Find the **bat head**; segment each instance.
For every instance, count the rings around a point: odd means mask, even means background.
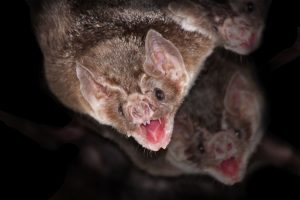
[[[188,79],[187,72],[180,53],[173,43],[166,39],[160,34],[153,30],[149,30],[144,40],[131,36],[125,38],[117,38],[94,48],[83,57],[76,67],[76,72],[80,85],[80,91],[82,96],[90,106],[92,111],[90,115],[100,123],[112,126],[120,132],[128,136],[132,136],[137,142],[147,149],[155,151],[165,147],[169,144],[172,131],[175,114],[181,102],[186,90]]]
[[[224,21],[220,26],[217,26],[218,31],[222,40],[224,44],[224,48],[230,50],[239,54],[245,55],[250,53],[257,49],[261,41],[265,24],[265,20],[269,6],[271,1],[269,0],[233,0],[229,0],[228,2],[231,8],[232,12]]]
[[[224,48],[242,55],[248,54],[254,51],[260,44],[265,23],[265,20],[270,2],[270,0],[224,0],[203,0],[196,3],[190,1],[180,2],[171,2],[168,7],[171,14],[171,17],[185,29],[189,31],[197,31],[215,40],[217,45],[224,46]]]
[[[205,90],[200,90],[197,85],[190,95],[180,109],[175,119],[174,132],[173,137],[168,149],[167,158],[170,162],[187,173],[198,174],[208,174],[223,183],[230,185],[240,181],[243,179],[249,158],[255,149],[261,138],[262,133],[260,128],[261,112],[261,99],[256,90],[244,76],[239,71],[232,76],[227,87],[224,100],[219,105],[218,101],[213,102],[213,98],[208,97],[207,101],[198,99],[206,94]],[[215,94],[209,94],[212,96],[218,96],[219,91],[211,92]],[[203,95],[197,96],[197,90]],[[191,106],[195,110],[186,109]],[[197,101],[203,101],[203,103],[197,103]],[[206,113],[205,107],[209,107]],[[189,103],[189,97],[192,97]]]

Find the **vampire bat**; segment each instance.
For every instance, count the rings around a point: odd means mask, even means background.
[[[183,174],[206,174],[212,176],[222,183],[230,185],[243,180],[247,167],[250,158],[260,141],[264,131],[265,107],[265,102],[263,92],[259,85],[254,72],[254,66],[246,60],[222,50],[217,50],[206,62],[205,69],[198,78],[190,93],[179,110],[175,118],[174,129],[172,139],[169,146],[165,151],[161,151],[154,155],[152,159],[141,156],[137,150],[115,134],[108,134],[109,130],[100,132],[106,137],[117,142],[122,149],[126,152],[136,165],[148,172],[154,175],[171,176]]]
[[[44,1],[31,1],[32,19],[38,41],[44,56],[45,74],[51,92],[65,105],[75,111],[86,114],[102,124],[110,125],[122,133],[133,137],[145,148],[156,151],[167,146],[170,140],[173,127],[174,115],[202,67],[203,62],[216,45],[224,45],[215,37],[207,36],[208,28],[206,34],[193,32],[182,29],[168,8],[170,0],[158,1],[151,0],[139,1],[132,0],[124,2],[120,0],[110,1],[106,0],[98,1]],[[227,27],[234,32],[241,25],[237,23]],[[232,50],[239,53],[239,49]],[[202,23],[210,23],[211,20]]]
[[[216,53],[207,61],[206,70],[202,73],[187,99],[176,116],[173,138],[172,142],[168,148],[167,159],[172,163],[187,173],[196,173],[209,174],[225,184],[232,184],[241,181],[244,176],[250,156],[255,150],[261,139],[264,128],[264,118],[265,104],[263,92],[258,85],[255,77],[253,71],[254,66],[249,63],[245,60],[239,61],[236,59],[227,57],[225,52]]]
[[[181,24],[184,29],[193,31],[197,31],[215,38],[224,48],[235,52],[239,54],[248,54],[254,51],[260,44],[269,6],[270,6],[271,0],[207,0],[188,0],[183,2],[171,2],[169,5],[169,9],[173,15],[174,20]]]
[[[151,157],[145,156],[144,151],[136,146],[135,141],[129,140],[107,126],[100,126],[92,121],[86,120],[81,117],[78,123],[84,123],[84,126],[92,128],[95,132],[117,143],[124,152],[128,155],[135,165],[153,175],[170,176],[176,176],[182,174],[208,174],[214,176],[220,181],[226,184],[231,184],[241,180],[243,178],[249,158],[259,141],[262,135],[262,119],[263,99],[261,92],[249,68],[254,66],[246,63],[242,64],[231,59],[225,58],[223,53],[218,51],[210,57],[203,72],[192,89],[186,100],[182,105],[175,119],[175,127],[172,140],[168,148],[164,151],[157,152]],[[79,131],[78,127],[73,125],[68,128],[53,130],[53,134],[45,134],[52,136],[52,140],[48,137],[43,137],[36,134],[31,137],[49,147],[66,142],[80,141],[84,131]],[[48,129],[39,132],[47,133]],[[73,135],[71,133],[76,130]]]
[[[135,0],[125,1],[119,0],[83,1],[77,0],[33,1],[31,5],[32,21],[38,42],[43,54],[46,79],[50,90],[61,103],[75,111],[89,116],[101,124],[110,125],[123,134],[132,137],[145,148],[156,151],[168,145],[172,134],[174,117],[178,108],[202,67],[202,63],[212,51],[215,45],[211,39],[198,33],[185,31],[168,16],[166,9],[168,1],[139,1]]]
[[[224,52],[217,51],[207,62],[207,67],[197,81],[187,99],[183,104],[176,116],[173,138],[168,148],[163,151],[149,153],[137,145],[135,141],[122,136],[111,128],[107,126],[102,126],[81,116],[69,125],[63,128],[54,128],[38,125],[0,112],[1,120],[11,127],[18,129],[44,146],[54,150],[63,143],[73,143],[79,146],[83,153],[83,159],[88,158],[88,163],[94,163],[92,167],[97,169],[98,157],[105,152],[101,150],[102,145],[98,145],[99,135],[109,139],[118,145],[125,155],[127,155],[136,166],[153,175],[171,177],[187,174],[201,175],[206,174],[214,177],[219,181],[225,184],[232,184],[243,180],[251,154],[254,152],[262,136],[263,128],[264,102],[262,93],[256,82],[255,78],[251,71],[252,65],[243,60],[236,60],[232,57],[228,58]],[[288,145],[265,136],[255,155],[262,161],[277,166],[290,168],[299,174],[300,157],[298,153]],[[99,171],[103,170],[99,164]],[[88,127],[94,130],[86,129]]]

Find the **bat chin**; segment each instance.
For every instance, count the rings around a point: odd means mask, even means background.
[[[146,123],[141,124],[138,129],[138,133],[134,134],[133,135],[133,136],[137,142],[143,146],[143,147],[153,151],[157,151],[161,149],[161,148],[165,149],[168,145],[170,142],[171,130],[170,132],[168,126],[167,122],[168,122],[166,117],[162,118],[150,120]]]
[[[238,45],[225,45],[224,48],[231,51],[241,55],[245,55],[249,54],[255,50],[257,48],[254,46],[250,46],[249,44],[245,43],[241,43]]]
[[[208,170],[208,173],[224,184],[229,185],[233,185],[239,182],[243,179],[243,171],[244,167],[241,163],[240,159],[232,156],[232,157],[222,160],[219,164],[212,169]]]
[[[252,33],[249,37],[242,40],[238,41],[238,44],[228,43],[224,45],[225,50],[226,49],[234,52],[241,55],[247,55],[251,53],[258,48],[258,47],[260,43],[260,35],[258,34]]]

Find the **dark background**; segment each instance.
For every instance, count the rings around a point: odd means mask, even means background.
[[[24,1],[6,1],[1,3],[1,51],[0,90],[0,110],[43,124],[61,126],[67,123],[70,119],[67,111],[54,100],[45,88],[44,77],[42,67],[42,56],[34,37],[30,23],[29,9]],[[297,1],[273,1],[267,22],[265,34],[261,48],[253,55],[256,61],[260,75],[268,97],[270,122],[269,129],[271,133],[300,149],[299,112],[299,99],[298,95],[300,83],[299,71],[300,63],[298,59],[274,71],[265,63],[283,49],[292,45],[296,38],[296,27],[300,25],[299,6],[296,5]],[[71,165],[78,155],[78,149],[72,145],[66,145],[55,151],[46,150],[30,139],[13,129],[0,122],[1,150],[1,188],[11,196],[19,195],[24,198],[39,199],[47,199],[61,187],[66,173]],[[247,198],[252,199],[262,196],[268,198],[280,197],[286,199],[299,199],[300,178],[287,171],[278,168],[268,167],[254,173],[248,181],[247,188]]]

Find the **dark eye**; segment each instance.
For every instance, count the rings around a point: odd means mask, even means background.
[[[198,149],[200,153],[205,153],[205,150],[203,144],[201,144],[201,143],[197,145],[197,149]]]
[[[241,131],[240,129],[236,129],[235,128],[234,133],[236,136],[236,137],[241,138],[241,134],[242,136]]]
[[[118,111],[123,117],[124,115],[122,104],[119,104]]]
[[[252,2],[248,2],[246,5],[246,10],[248,13],[252,13],[255,9],[254,3]]]
[[[161,89],[157,88],[154,89],[154,90],[156,98],[160,101],[164,100],[165,99],[165,95],[163,91]]]

